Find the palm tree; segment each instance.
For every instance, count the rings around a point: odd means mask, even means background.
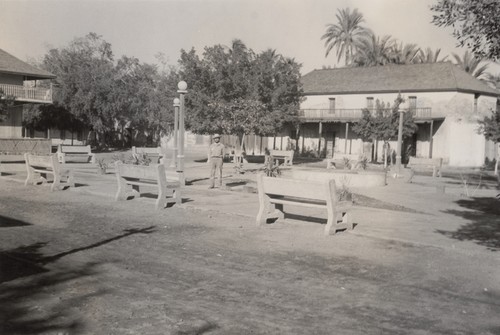
[[[457,54],[454,53],[452,54],[456,62],[456,65],[463,69],[466,72],[470,74],[476,78],[481,79],[486,74],[486,70],[489,64],[485,64],[481,66],[478,65],[482,62],[482,59],[477,58],[473,54],[466,50],[462,58]]]
[[[420,50],[418,55],[418,59],[417,62],[420,63],[428,63],[445,62],[448,57],[448,56],[442,57],[444,58],[439,59],[439,55],[441,51],[440,47],[434,51],[430,48],[426,48],[424,52],[424,50]]]
[[[500,90],[500,73],[494,74],[487,73],[486,75],[487,79],[486,80],[489,85],[494,88]]]
[[[361,44],[358,48],[356,53],[353,58],[353,66],[373,66],[391,64],[394,57],[395,40],[391,36],[387,35],[381,38],[371,33],[369,37],[361,40]]]
[[[325,41],[326,52],[325,57],[327,57],[332,49],[336,48],[337,52],[338,62],[343,56],[345,59],[345,64],[346,66],[350,64],[352,55],[357,48],[359,44],[360,39],[366,36],[369,30],[360,25],[364,22],[363,15],[356,9],[351,12],[350,8],[338,9],[336,16],[338,24],[329,24],[328,23],[326,33],[320,38]]]
[[[394,44],[391,57],[391,63],[400,64],[412,64],[417,62],[419,53],[421,51],[419,47],[415,44],[405,44],[402,43],[398,44]]]

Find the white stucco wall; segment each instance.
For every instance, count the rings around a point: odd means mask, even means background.
[[[449,143],[449,165],[452,166],[466,167],[475,166],[481,166],[484,164],[485,154],[485,137],[476,133],[477,125],[470,123],[461,121],[450,123],[450,128],[448,141]]]

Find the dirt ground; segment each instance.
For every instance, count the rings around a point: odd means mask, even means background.
[[[0,334],[299,334],[500,334],[500,261],[498,252],[483,248],[440,247],[345,233],[329,238],[317,233],[323,228],[312,222],[286,222],[259,229],[251,218],[218,212],[175,207],[155,212],[142,201],[115,202],[110,198],[93,196],[69,191],[49,192],[46,187],[24,187],[17,182],[0,180]]]

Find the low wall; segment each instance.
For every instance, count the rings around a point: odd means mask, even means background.
[[[364,170],[360,171],[336,170],[329,170],[325,171],[319,170],[315,171],[296,169],[291,169],[282,171],[283,178],[284,177],[314,181],[326,181],[331,179],[335,179],[337,185],[343,185],[354,188],[362,188],[382,186],[386,186],[386,172],[382,171],[368,171]]]
[[[51,139],[0,139],[0,154],[7,155],[24,155],[24,153],[41,154],[47,154],[47,155],[51,153]]]

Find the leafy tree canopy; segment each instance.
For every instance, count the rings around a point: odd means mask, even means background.
[[[84,37],[75,39],[66,47],[50,50],[43,59],[43,67],[56,75],[53,112],[58,111],[67,119],[68,124],[73,124],[72,117],[96,131],[102,143],[108,136],[103,136],[107,133],[117,132],[122,134],[122,139],[126,129],[133,129],[135,138],[141,134],[158,140],[161,133],[167,130],[173,119],[173,107],[172,101],[175,96],[175,75],[166,71],[159,71],[156,65],[142,63],[136,58],[124,56],[115,62],[110,44],[93,32]],[[37,123],[36,127],[59,127],[63,124],[58,118],[54,118],[52,123],[43,116],[49,114],[49,106],[25,121],[32,124]],[[62,113],[63,110],[69,113]]]
[[[458,41],[458,45],[462,47],[465,46],[469,49],[479,58],[488,58],[494,60],[498,60],[500,56],[500,2],[497,0],[439,0],[437,4],[431,7],[431,10],[435,12],[432,22],[438,26],[449,26],[453,27],[453,34]]]
[[[479,122],[480,124],[479,132],[484,134],[485,138],[492,141],[496,143],[500,143],[500,106],[497,106],[496,111],[490,116]]]
[[[186,126],[196,133],[220,133],[240,135],[254,133],[260,135],[270,135],[280,130],[285,122],[298,122],[297,114],[301,97],[300,66],[292,59],[279,55],[273,50],[267,50],[259,54],[250,49],[240,40],[234,40],[230,48],[220,45],[205,48],[201,59],[193,48],[189,51],[181,50],[179,78],[187,82],[189,93],[186,97]]]
[[[0,123],[5,121],[7,117],[8,109],[12,107],[14,105],[15,97],[5,94],[1,88],[0,90]]]
[[[399,123],[399,106],[404,100],[399,94],[392,106],[388,103],[381,102],[376,100],[375,110],[364,109],[362,117],[359,121],[353,125],[353,131],[359,135],[364,141],[384,140],[382,141],[396,140],[398,135]],[[418,129],[411,112],[405,112],[403,120],[403,138],[411,137]]]

